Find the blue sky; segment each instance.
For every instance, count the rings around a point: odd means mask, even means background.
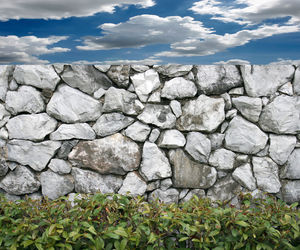
[[[258,64],[281,63],[289,63],[300,64],[300,0],[154,0],[21,0],[0,0],[1,4],[0,15],[0,64],[82,63],[103,64],[157,64],[178,63],[182,64],[247,63]]]

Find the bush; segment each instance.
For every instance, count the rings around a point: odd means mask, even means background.
[[[219,202],[217,206],[213,205],[210,200],[195,197],[188,202],[178,205],[174,204],[168,205],[157,202],[150,203],[144,202],[142,197],[134,198],[118,195],[107,195],[97,194],[85,199],[77,200],[77,205],[72,207],[65,197],[54,201],[42,201],[23,200],[16,203],[7,201],[2,195],[0,199],[0,249],[116,249],[236,249],[299,249],[300,244],[299,219],[299,212],[296,208],[297,204],[290,206],[269,196],[266,200],[255,200],[248,196],[241,196],[242,205],[239,209]]]

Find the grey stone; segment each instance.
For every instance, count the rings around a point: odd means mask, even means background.
[[[146,104],[145,108],[141,114],[138,117],[139,120],[147,124],[152,124],[157,126],[161,128],[161,129],[165,129],[174,127],[176,122],[176,118],[175,116],[168,105],[152,104]]]
[[[60,175],[50,170],[46,171],[41,173],[40,177],[42,189],[42,193],[44,197],[47,197],[51,200],[53,200],[65,195],[66,195],[74,190],[74,181],[71,175]]]
[[[257,181],[257,186],[264,191],[270,193],[278,193],[280,189],[281,186],[280,181],[278,175],[278,167],[276,163],[272,161],[269,157],[253,157],[252,159],[253,169],[254,175]]]
[[[11,115],[10,114],[5,108],[5,106],[0,103],[0,127],[2,127],[6,124],[9,119]]]
[[[57,153],[57,157],[61,159],[66,159],[73,148],[79,141],[80,140],[68,140],[70,141],[66,141],[62,142],[61,146]]]
[[[220,179],[227,176],[228,174],[228,172],[224,171],[217,171],[218,179]]]
[[[3,126],[0,130],[0,139],[7,140],[9,136],[8,137],[8,132],[6,128],[4,127]]]
[[[224,93],[219,96],[222,97],[224,99],[225,105],[225,110],[230,110],[232,107],[232,103],[230,95],[228,93]]]
[[[107,90],[107,91],[105,95],[105,101],[103,107],[103,112],[121,111],[122,112],[129,115],[137,115],[142,111],[144,107],[137,98],[138,97],[134,94],[130,92],[123,89],[119,89],[112,87]]]
[[[193,67],[193,65],[185,65],[173,64],[169,64],[167,65],[158,65],[153,67],[156,71],[163,75],[170,77],[177,77],[185,75],[191,71]]]
[[[51,133],[55,130],[57,125],[57,121],[49,116],[49,115],[45,113],[40,113],[42,114],[19,115],[9,120],[6,125],[10,139],[22,139],[36,141],[40,141],[44,139],[47,135]]]
[[[174,203],[178,203],[179,194],[178,190],[174,189],[175,188],[171,188],[166,190],[157,189],[152,192],[149,196],[148,200],[151,201],[153,201],[157,199],[161,202],[168,204]]]
[[[110,113],[108,114],[103,114],[97,121],[93,127],[93,128],[97,135],[101,136],[102,137],[116,133],[125,128],[134,122],[134,118],[126,116],[125,116],[121,113]]]
[[[294,93],[299,96],[300,96],[300,66],[298,66],[295,72],[293,83]]]
[[[244,95],[244,88],[242,87],[237,87],[239,88],[234,88],[230,90],[229,89],[229,93],[228,91],[229,95]]]
[[[235,162],[235,166],[240,166],[244,164],[249,162],[250,158],[249,155],[245,155],[240,154],[236,155]]]
[[[71,164],[68,162],[64,160],[60,159],[52,159],[49,164],[48,166],[52,171],[61,175],[64,174],[69,174],[71,171]]]
[[[135,91],[139,98],[142,102],[146,102],[148,98],[149,94],[159,88],[161,84],[160,81],[158,73],[152,69],[150,69],[145,72],[136,74],[130,77],[135,88]]]
[[[13,70],[13,66],[4,65],[0,65],[0,99],[1,101],[5,101],[5,99],[8,87],[8,80],[9,76],[12,72]]]
[[[202,164],[200,164],[189,159],[186,155],[183,150],[179,149],[169,151],[169,159],[173,166],[173,186],[181,188],[208,188],[212,186],[215,182],[217,178],[217,172],[215,168]]]
[[[43,198],[43,194],[42,196],[41,192],[38,191],[38,192],[33,193],[26,195],[26,198],[31,200],[34,201],[40,200],[40,202]]]
[[[67,65],[61,75],[61,77],[65,83],[74,88],[77,88],[83,92],[87,93],[88,94],[92,94],[100,88],[107,89],[112,86],[112,82],[111,81],[106,75],[95,68],[94,66],[90,65]]]
[[[129,83],[129,78],[130,66],[128,65],[112,65],[108,71],[107,74],[111,80],[115,83],[120,87],[128,87]]]
[[[270,143],[269,152],[270,156],[277,164],[282,165],[286,162],[289,156],[294,149],[297,141],[295,136],[291,136],[281,135],[270,134]]]
[[[0,182],[0,188],[4,189],[7,193],[14,195],[21,195],[25,194],[32,193],[38,190],[40,186],[40,183],[37,178],[31,170],[24,166],[18,166],[15,170],[8,173]]]
[[[176,128],[182,131],[201,131],[210,133],[215,131],[222,122],[224,121],[225,117],[224,106],[225,106],[223,98],[214,98],[208,97],[204,95],[200,95],[196,100],[191,100],[186,103],[183,107],[183,113],[181,117],[177,121]]]
[[[151,129],[149,126],[142,123],[138,121],[136,121],[136,122],[129,126],[125,131],[125,135],[135,141],[142,142],[144,142],[147,138],[151,131]]]
[[[77,139],[92,140],[96,138],[96,135],[93,129],[86,123],[77,123],[75,124],[64,124],[60,125],[58,129],[52,133],[50,135],[50,139],[53,140],[64,140]]]
[[[141,72],[139,73],[147,71],[149,68],[149,66],[143,65],[131,65],[131,68],[137,72]]]
[[[255,125],[247,121],[240,116],[236,116],[235,118],[231,120],[225,134],[225,147],[230,150],[242,153],[249,154],[256,154],[266,146],[268,140],[268,136],[264,133]]]
[[[269,102],[269,98],[267,97],[263,97],[261,98],[263,107],[265,107]]]
[[[12,201],[17,203],[17,201],[22,200],[21,196],[14,195],[7,193],[5,193],[5,197],[8,201]]]
[[[120,176],[106,175],[102,175],[92,171],[80,169],[78,168],[72,168],[72,172],[71,173],[74,179],[75,183],[75,191],[81,193],[93,193],[100,192],[104,194],[107,193],[114,193],[118,192],[118,191],[122,185],[123,181],[121,177]]]
[[[281,191],[283,200],[288,203],[290,204],[295,202],[299,202],[300,198],[300,180],[295,180],[297,181],[284,181],[283,180],[282,185],[283,183]]]
[[[105,73],[110,69],[111,65],[94,65],[95,68],[104,73]]]
[[[277,97],[270,103],[264,108],[260,117],[259,122],[260,126],[264,131],[271,132],[278,134],[296,134],[300,132],[300,97],[293,97],[281,95]]]
[[[180,192],[179,196],[179,200],[183,199],[187,194],[190,190],[191,189],[182,189]]]
[[[19,164],[15,162],[6,162],[6,164],[11,171],[13,171],[17,166],[18,168]]]
[[[185,148],[185,149],[195,160],[200,162],[203,163],[207,163],[208,161],[211,150],[211,143],[207,136],[201,133],[197,132],[189,132],[187,136],[187,142]]]
[[[284,167],[282,168],[280,176],[281,178],[290,179],[300,179],[300,149],[298,148],[297,147],[292,153],[288,158],[288,159]]]
[[[14,161],[19,163],[23,165],[29,165],[33,169],[37,171],[43,170],[59,148],[61,144],[60,142],[49,141],[45,141],[38,143],[34,143],[29,141],[21,140],[10,140],[7,145],[7,157],[9,161]]]
[[[244,81],[245,89],[247,94],[252,97],[269,96],[277,91],[278,88],[292,79],[295,70],[292,65],[241,65],[241,70]]]
[[[4,159],[1,159],[0,162],[0,177],[5,176],[7,174],[8,170],[9,169],[7,164],[6,163]]]
[[[130,196],[141,196],[146,192],[147,186],[146,182],[136,173],[135,172],[131,172],[127,174],[123,182],[123,184],[119,191],[118,192],[119,194],[126,195],[128,191]]]
[[[64,64],[62,63],[56,63],[52,65],[57,74],[61,74],[63,72],[64,68]]]
[[[206,194],[205,196],[205,191],[202,189],[193,189],[191,190],[190,190],[186,196],[182,199],[182,202],[186,202],[190,200],[195,196],[197,196],[199,198],[205,198]]]
[[[167,178],[172,176],[172,172],[170,164],[164,152],[158,148],[156,144],[146,141],[144,144],[143,148],[142,161],[140,168],[140,174],[144,177],[146,181],[150,181],[158,179],[162,179]]]
[[[196,67],[197,69],[196,82],[201,92],[208,95],[215,94],[220,94],[224,93],[233,88],[238,87],[242,85],[242,79],[239,73],[238,68],[234,65],[200,65]]]
[[[148,99],[148,101],[146,102],[151,103],[160,103],[161,101],[161,95],[160,90],[157,90],[153,92]]]
[[[146,191],[149,192],[147,191],[152,191],[159,188],[160,186],[160,180],[155,180],[157,181],[150,182],[147,184],[147,188]]]
[[[45,104],[42,98],[42,94],[33,87],[29,86],[22,86],[16,91],[8,91],[6,97],[6,109],[10,112],[15,115],[22,112],[33,113],[39,113],[44,111],[45,109]]]
[[[14,79],[12,79],[9,84],[8,89],[9,87],[9,90],[13,91],[17,90],[19,86]]]
[[[254,122],[258,122],[262,109],[262,102],[260,98],[253,98],[245,96],[239,96],[241,97],[232,98],[232,102],[234,106],[238,109],[244,117],[250,121]]]
[[[173,100],[174,99],[181,99],[190,97],[194,97],[197,93],[197,89],[194,83],[181,77],[177,77],[165,82],[164,86],[161,93],[161,97],[162,97]]]
[[[236,116],[237,116],[237,110],[236,109],[232,109],[232,110],[227,111],[225,117],[227,120],[231,120],[232,119]]]
[[[291,82],[289,82],[285,84],[278,89],[279,92],[284,94],[292,96],[293,94],[293,86]]]
[[[270,148],[269,144],[266,144],[265,148],[260,151],[257,153],[256,152],[256,156],[267,156],[269,153],[269,146]]]
[[[166,178],[168,179],[161,180],[160,183],[160,189],[164,191],[168,189],[172,186],[173,182],[172,184],[172,179],[170,178]]]
[[[153,128],[149,137],[149,141],[153,143],[157,140],[160,135],[160,133],[159,129],[155,128],[154,130]]]
[[[95,92],[94,92],[93,96],[95,99],[99,99],[106,94],[107,90],[103,89],[104,88],[100,88]]]
[[[172,100],[170,103],[170,106],[172,110],[176,117],[177,118],[178,118],[182,115],[182,111],[180,102],[176,100]]]
[[[129,138],[125,137],[119,133],[100,139],[98,139],[91,141],[81,141],[75,146],[71,152],[68,157],[73,166],[77,166],[82,168],[86,168],[94,170],[102,174],[118,174],[123,175],[127,172],[135,170],[139,167],[140,160],[141,156],[139,146]]]
[[[230,170],[234,168],[235,158],[236,154],[231,151],[227,150],[223,148],[221,148],[214,151],[212,152],[209,159],[209,164],[215,167],[219,170]]]
[[[208,137],[211,143],[211,150],[215,150],[221,147],[223,143],[225,136],[224,134],[220,133],[212,133],[214,134],[209,134]]]
[[[14,70],[13,77],[16,81],[18,84],[25,85],[30,85],[38,88],[43,89],[55,90],[57,84],[59,83],[60,79],[59,77],[51,65],[17,65]]]
[[[62,121],[66,123],[74,123],[91,121],[95,121],[100,117],[101,113],[101,106],[100,102],[76,89],[74,89],[66,85],[60,85],[52,97],[50,101],[47,106],[47,113],[57,119]]]
[[[177,130],[175,129],[169,129],[171,130],[166,130],[161,133],[159,138],[158,141],[158,146],[164,148],[176,148],[185,146],[186,140],[183,134]]]
[[[235,169],[233,173],[232,174],[233,179],[235,180],[243,186],[247,188],[248,190],[252,191],[256,189],[256,181],[254,177],[251,169],[251,165],[248,163],[245,164]]]

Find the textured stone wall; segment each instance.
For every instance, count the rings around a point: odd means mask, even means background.
[[[265,192],[274,194],[290,203],[300,200],[300,69],[290,65],[259,66],[207,65],[196,66],[188,65],[144,66],[63,65],[23,66],[0,66],[0,146],[1,150],[0,173],[0,190],[10,199],[22,198],[27,195],[33,198],[44,196],[54,199],[72,193],[91,193],[98,192],[143,195],[150,200],[157,197],[166,202],[186,201],[195,194],[201,197],[207,196],[214,200],[231,200],[233,204],[238,202],[237,195],[241,190],[258,196]]]

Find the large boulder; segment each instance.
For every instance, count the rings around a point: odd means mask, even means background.
[[[129,191],[129,195],[134,196],[143,196],[146,191],[147,187],[147,183],[135,172],[132,172],[128,173],[123,182],[123,184],[119,191],[118,192],[119,194],[126,195]]]
[[[161,92],[161,97],[162,97],[173,100],[174,99],[181,99],[190,97],[194,97],[197,93],[197,89],[194,83],[193,82],[181,77],[177,77],[165,82],[164,86]]]
[[[76,123],[74,124],[64,124],[60,125],[58,129],[52,133],[50,135],[50,139],[53,140],[64,140],[77,139],[92,140],[96,138],[96,135],[93,129],[86,123]]]

